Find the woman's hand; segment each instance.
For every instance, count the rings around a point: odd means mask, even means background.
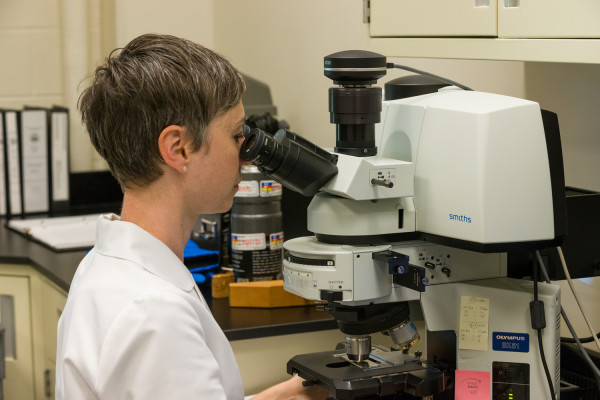
[[[253,397],[252,400],[325,400],[331,397],[328,391],[318,385],[303,386],[304,380],[297,375],[295,375],[288,380],[269,388]]]

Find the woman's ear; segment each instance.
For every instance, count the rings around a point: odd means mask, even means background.
[[[184,127],[177,125],[170,125],[163,129],[159,137],[158,142],[159,150],[162,157],[166,164],[177,171],[182,173],[187,170],[187,164],[189,161],[188,143],[189,137]]]

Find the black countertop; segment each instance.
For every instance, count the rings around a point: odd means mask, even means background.
[[[332,329],[336,329],[337,325],[326,311],[317,311],[315,306],[292,307],[267,309],[251,308],[235,308],[229,307],[228,299],[212,299],[209,292],[202,290],[216,320],[225,333],[229,340],[238,340]],[[85,254],[86,250],[56,252],[6,227],[6,222],[4,219],[0,228],[0,263],[21,264],[31,265],[57,285],[67,291],[79,263]]]
[[[308,306],[262,309],[258,308],[243,308],[229,307],[229,299],[212,299],[208,296],[205,296],[217,321],[229,340],[235,340],[248,339],[296,333],[310,332],[324,330],[337,329],[337,324],[326,311],[318,311],[315,306]]]

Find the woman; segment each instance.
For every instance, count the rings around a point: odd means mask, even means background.
[[[240,399],[244,396],[241,378],[229,343],[213,318],[191,275],[183,263],[183,251],[198,215],[223,212],[229,209],[241,178],[239,151],[243,138],[244,107],[240,101],[246,86],[239,72],[223,57],[193,42],[167,35],[143,35],[133,40],[119,52],[113,51],[104,65],[98,67],[90,85],[80,96],[79,107],[92,143],[122,187],[124,194],[121,216],[105,215],[98,220],[96,244],[77,269],[58,328],[56,399]],[[326,398],[327,392],[315,387],[304,388],[298,376],[256,395],[255,400],[277,398]]]

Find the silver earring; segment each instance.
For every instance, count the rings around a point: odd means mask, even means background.
[[[184,173],[187,172],[187,165],[184,165],[182,169],[182,170]]]

